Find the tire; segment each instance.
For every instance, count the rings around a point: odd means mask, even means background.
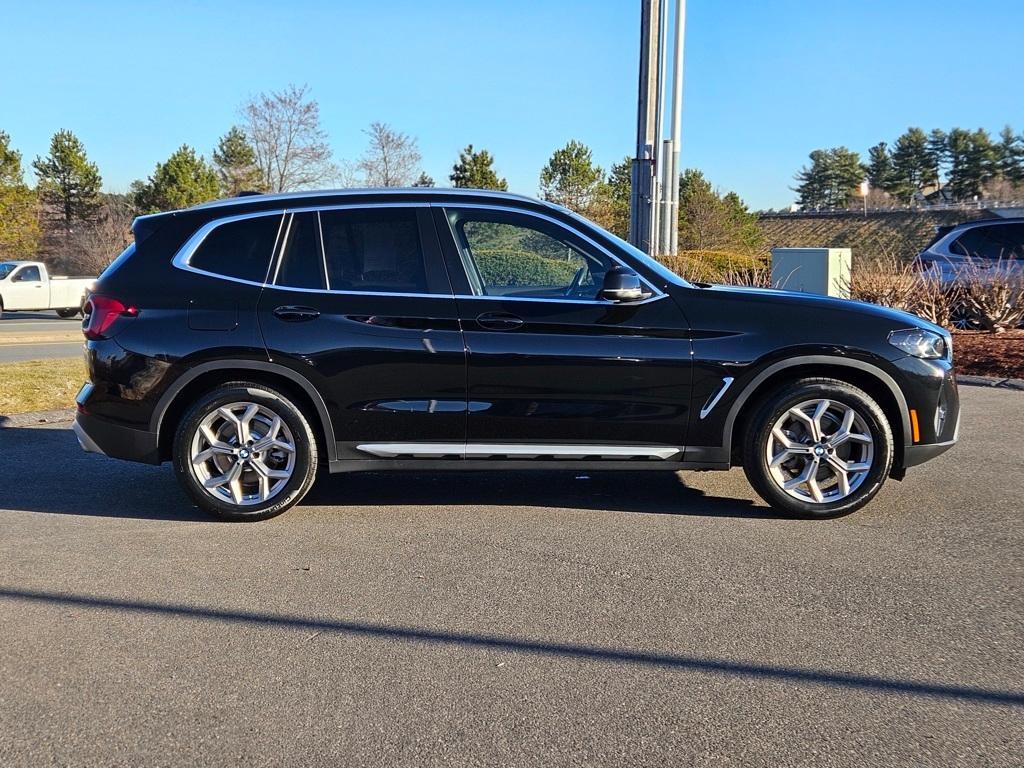
[[[302,410],[280,392],[261,384],[239,381],[221,385],[203,395],[185,414],[176,432],[173,447],[173,462],[179,483],[200,508],[223,521],[262,520],[281,514],[301,500],[315,481],[318,461],[316,437]]]
[[[792,516],[804,518],[834,518],[851,513],[864,506],[878,493],[888,476],[894,454],[892,430],[883,410],[867,393],[843,381],[827,378],[805,378],[784,385],[767,396],[754,413],[744,439],[744,471],[755,491],[772,507]]]
[[[57,315],[61,318],[66,319],[70,319],[75,317],[79,314],[80,310],[78,309],[60,309],[56,310]]]

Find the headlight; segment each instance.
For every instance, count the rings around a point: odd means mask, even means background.
[[[919,358],[930,359],[937,359],[945,357],[947,349],[945,340],[942,335],[923,329],[907,329],[890,332],[888,339],[889,343],[908,354]]]

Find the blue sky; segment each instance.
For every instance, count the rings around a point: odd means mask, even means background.
[[[28,161],[45,152],[52,132],[66,127],[80,135],[111,191],[124,191],[184,142],[207,154],[237,117],[238,105],[250,94],[295,83],[310,85],[337,158],[354,162],[364,149],[364,127],[378,119],[418,138],[426,172],[443,183],[460,148],[470,142],[490,150],[513,191],[536,195],[538,172],[552,151],[574,137],[590,145],[604,167],[632,152],[635,135],[639,2],[632,0],[409,1],[171,2],[7,2],[1,11],[6,28],[0,48],[0,124]],[[792,202],[791,179],[813,148],[844,144],[862,153],[879,139],[891,141],[909,125],[1001,129],[1007,122],[1024,131],[1024,87],[1018,31],[1024,28],[1024,3],[1014,0],[863,0],[852,2],[688,0],[682,163],[702,169],[718,188],[736,190],[753,208],[780,207]]]

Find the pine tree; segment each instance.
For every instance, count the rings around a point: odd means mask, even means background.
[[[460,154],[458,162],[453,166],[452,172],[449,177],[455,188],[469,188],[490,190],[507,191],[507,180],[499,177],[493,168],[494,158],[487,150],[474,151],[473,145],[469,144]]]
[[[435,182],[433,178],[424,172],[421,173],[417,180],[413,182],[412,187],[428,188],[435,187]]]
[[[997,165],[999,175],[1012,185],[1019,185],[1024,182],[1024,137],[1017,136],[1008,124],[1000,133],[1000,141],[997,147]]]
[[[815,150],[810,153],[811,166],[801,169],[796,178],[798,184],[796,188],[799,202],[804,208],[821,209],[846,208],[858,193],[858,189],[865,176],[865,170],[860,161],[859,155],[843,146],[826,150]]]
[[[212,155],[213,162],[217,170],[222,194],[228,197],[235,197],[245,191],[263,191],[265,187],[261,172],[257,164],[255,151],[241,128],[234,126],[220,140]]]
[[[995,179],[998,173],[998,151],[989,134],[986,130],[980,128],[971,133],[969,149],[967,156],[967,171],[974,187],[973,194],[982,195],[986,186]]]
[[[913,127],[897,139],[892,155],[893,171],[893,190],[902,200],[909,202],[928,185],[935,183],[933,176],[933,163],[928,150],[928,138],[921,128]]]
[[[566,146],[555,151],[540,173],[540,190],[543,198],[582,214],[586,214],[594,202],[604,175],[602,169],[593,163],[591,149],[577,140],[571,140]]]
[[[947,189],[955,200],[966,200],[973,194],[974,186],[968,166],[968,157],[971,147],[971,133],[961,128],[953,128],[947,136],[946,148],[949,167]]]
[[[936,184],[941,187],[943,175],[946,170],[949,156],[948,147],[948,137],[944,131],[936,128],[930,132],[927,141],[927,147],[930,175],[934,177]]]
[[[612,164],[606,185],[608,194],[610,212],[608,229],[623,239],[628,238],[630,215],[630,203],[632,184],[632,159],[627,156],[621,162]]]
[[[51,209],[53,215],[62,225],[66,231],[70,231],[76,223],[93,221],[99,208],[99,192],[102,182],[97,166],[88,160],[83,144],[71,131],[61,130],[52,137],[49,154],[45,158],[37,157],[33,164],[38,180],[38,193],[43,203]]]
[[[133,183],[131,191],[136,208],[142,213],[147,213],[184,208],[217,198],[219,191],[219,181],[216,171],[188,145],[183,145],[163,163],[158,163],[153,175],[145,182],[137,181]]]
[[[869,162],[867,168],[867,178],[872,188],[878,189],[888,192],[892,192],[894,188],[894,172],[891,154],[889,152],[886,142],[881,142],[869,149]]]
[[[763,236],[757,223],[757,216],[749,212],[746,206],[735,192],[730,192],[722,197],[700,171],[688,168],[679,179],[679,241],[681,250],[716,250],[730,252],[749,253],[757,250],[763,246]]]
[[[24,183],[21,153],[10,147],[10,137],[6,132],[0,131],[0,258],[33,258],[36,254],[40,238],[37,195]]]

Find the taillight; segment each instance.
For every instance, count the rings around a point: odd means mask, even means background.
[[[127,305],[116,299],[105,296],[93,294],[89,296],[83,309],[83,333],[88,340],[98,340],[107,338],[107,332],[119,317],[135,317],[140,313],[137,307]]]

